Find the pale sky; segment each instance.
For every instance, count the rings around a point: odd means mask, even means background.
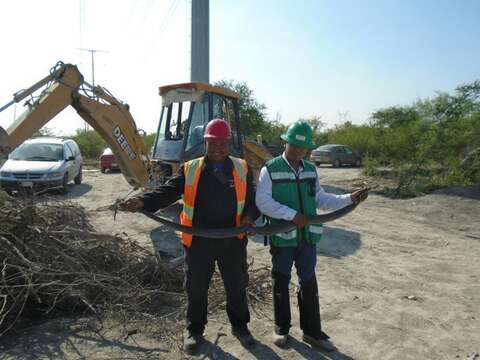
[[[480,12],[480,0],[430,0],[338,1],[210,0],[210,66],[211,82],[222,79],[232,79],[247,82],[258,100],[267,106],[269,118],[279,113],[286,124],[301,117],[320,116],[330,127],[346,119],[358,123],[365,122],[373,110],[394,105],[407,105],[419,98],[432,97],[439,91],[451,92],[456,86],[480,78],[480,28],[478,24]],[[88,48],[106,51],[95,54],[95,82],[105,87],[121,100],[129,104],[138,127],[150,132],[156,131],[160,110],[159,86],[190,80],[190,0],[17,0],[0,2],[0,26],[2,53],[0,72],[0,107],[11,100],[13,93],[34,83],[48,74],[49,69],[59,60],[78,65],[87,80],[91,82],[90,54],[76,49]],[[67,109],[46,126],[57,133],[66,135],[83,126],[83,122],[73,110]],[[8,127],[22,111],[20,104],[0,113],[0,126]]]

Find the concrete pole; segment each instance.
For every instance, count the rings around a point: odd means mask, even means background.
[[[191,31],[191,82],[202,82],[209,83],[209,0],[191,0],[192,2]]]

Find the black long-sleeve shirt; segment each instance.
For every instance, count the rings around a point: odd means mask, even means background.
[[[221,228],[234,227],[237,207],[237,202],[233,177],[233,164],[230,158],[226,159],[223,165],[223,171],[220,169],[220,174],[216,173],[214,165],[205,158],[205,165],[200,176],[194,207],[193,226],[205,228]],[[184,191],[185,178],[183,165],[179,170],[177,175],[171,179],[165,184],[153,191],[142,195],[145,210],[153,212],[170,205],[180,199]],[[247,177],[247,192],[245,202],[245,207],[242,216],[248,216],[255,221],[259,217],[260,213],[255,204],[255,196],[253,182],[253,174],[249,167]]]

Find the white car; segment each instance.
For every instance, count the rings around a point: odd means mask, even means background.
[[[82,164],[83,160],[78,146],[72,139],[50,138],[41,137],[27,140],[11,152],[7,160],[0,169],[0,186],[8,191],[17,189],[26,188],[34,189],[35,192],[51,189],[61,189],[67,192],[67,184],[72,180],[77,184],[82,183]]]

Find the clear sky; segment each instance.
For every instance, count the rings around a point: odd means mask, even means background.
[[[417,99],[434,96],[437,91],[451,92],[457,86],[480,78],[480,0],[402,0],[364,1],[210,0],[210,59],[211,82],[221,79],[244,81],[252,88],[257,99],[267,106],[270,119],[280,114],[283,122],[288,123],[301,117],[320,116],[330,127],[348,119],[356,124],[366,121],[373,110],[389,106],[410,104]],[[149,132],[156,131],[160,109],[159,86],[189,80],[190,64],[190,0],[17,0],[0,2],[1,63],[0,72],[0,106],[11,100],[13,93],[32,84],[45,76],[57,60],[77,64],[87,80],[91,81],[90,54],[76,49],[89,48],[106,51],[95,54],[95,80],[131,107],[131,111],[139,127]],[[66,110],[46,126],[55,132],[68,135],[84,125],[73,110]],[[20,105],[0,113],[0,126],[7,127],[22,110]]]

